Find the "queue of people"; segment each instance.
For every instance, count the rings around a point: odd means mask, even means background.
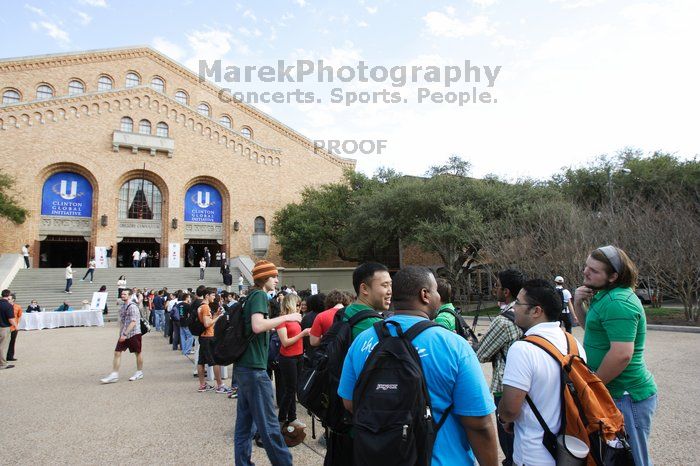
[[[410,338],[420,363],[432,432],[427,434],[411,422],[403,425],[403,439],[412,438],[420,453],[429,444],[433,464],[468,464],[497,465],[499,446],[504,457],[503,465],[557,464],[545,432],[558,433],[561,427],[560,363],[529,341],[536,336],[564,355],[577,353],[605,384],[626,428],[615,447],[631,454],[636,465],[650,465],[648,441],[657,401],[657,387],[643,360],[646,325],[643,308],[633,291],[637,276],[635,265],[621,249],[609,245],[594,250],[586,260],[582,285],[573,292],[562,293],[563,277],[557,276],[554,280],[528,279],[515,268],[498,272],[493,294],[504,305],[478,343],[459,334],[463,320],[452,303],[450,286],[425,267],[408,266],[392,274],[382,264],[366,263],[355,268],[352,285],[354,294],[338,290],[313,295],[288,288],[278,292],[277,268],[270,261],[259,261],[252,270],[254,283],[245,296],[203,287],[170,293],[165,290],[136,296],[127,288],[122,294],[120,336],[115,349],[113,372],[101,381],[108,384],[117,380],[121,352],[128,349],[136,355],[137,371],[130,380],[143,379],[139,312],[132,303],[147,303],[146,309],[154,309],[157,327],[174,347],[188,356],[198,340],[197,391],[222,393],[237,401],[233,452],[236,464],[250,464],[252,441],[264,448],[271,464],[292,464],[284,433],[287,427],[302,429],[307,426],[298,418],[297,393],[303,372],[315,351],[324,351],[339,322],[350,326],[348,347],[341,360],[333,362],[342,369],[330,398],[336,397],[345,411],[346,430],[324,421],[327,465],[374,464],[379,460],[394,465],[403,454],[400,429],[397,438],[386,433],[388,418],[373,403],[383,399],[388,411],[402,409],[398,403],[415,395],[396,383],[383,382],[376,385],[379,394],[367,392],[367,384],[378,367],[376,347],[391,344],[391,338]],[[215,344],[213,328],[220,318],[240,311],[248,340],[245,350],[234,366],[231,388],[224,385],[212,353]],[[197,338],[180,322],[190,309],[196,309],[196,317],[204,329]],[[583,344],[571,337],[568,326],[578,323],[585,329]],[[212,366],[216,387],[206,384],[205,367]],[[480,363],[492,365],[491,383],[486,382]]]

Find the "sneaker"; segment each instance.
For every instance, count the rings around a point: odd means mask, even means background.
[[[104,384],[113,383],[117,382],[118,380],[118,373],[112,372],[114,373],[110,373],[107,377],[100,379],[100,382]]]
[[[306,424],[301,421],[297,419],[289,423],[290,426],[295,427],[302,428],[306,428],[307,426]]]
[[[134,381],[138,380],[143,379],[143,372],[141,371],[137,371],[133,376],[129,378],[129,381]]]
[[[232,389],[224,385],[220,385],[215,391],[216,393],[223,394],[228,394],[232,393]]]
[[[81,282],[85,280],[84,279],[80,279]]]
[[[0,369],[1,370],[10,369],[15,367],[15,366],[10,364],[10,365],[1,366]]]
[[[92,285],[93,281],[91,279],[89,283],[91,283]]]
[[[229,399],[236,399],[238,396],[238,389],[236,388],[232,388],[232,389],[228,396]]]
[[[200,385],[197,391],[201,393],[204,392],[210,391],[214,391],[214,387],[208,384],[204,384],[206,385]]]

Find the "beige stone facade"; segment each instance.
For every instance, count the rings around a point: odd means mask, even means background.
[[[132,235],[157,239],[161,258],[166,258],[169,243],[180,243],[184,258],[186,244],[196,238],[214,240],[228,256],[253,255],[255,217],[264,217],[268,234],[275,210],[298,199],[302,188],[340,180],[344,170],[353,169],[356,162],[316,150],[311,141],[251,106],[219,99],[219,87],[198,80],[197,75],[148,47],[0,60],[0,95],[6,99],[0,106],[0,158],[3,172],[16,178],[12,194],[31,214],[22,226],[1,220],[0,251],[18,253],[23,243],[30,244],[34,264],[38,267],[41,240],[75,235],[85,237],[88,252],[95,246],[115,245]],[[92,219],[55,218],[41,214],[43,184],[51,175],[68,171],[84,176],[93,187]],[[163,195],[160,220],[125,219],[119,212],[120,188],[129,180],[142,178],[153,183]],[[216,188],[224,201],[221,224],[189,223],[184,222],[185,192],[199,182]],[[37,99],[37,89],[49,85],[54,97]],[[266,257],[278,261],[278,248],[272,238]],[[148,120],[152,128],[148,135],[139,134],[140,120]],[[124,116],[133,119],[133,132],[121,130]],[[127,87],[127,72],[139,77],[139,85]],[[99,78],[112,80],[111,89],[98,90]],[[211,109],[208,118],[196,110],[202,102]],[[233,124],[230,130],[220,123],[221,116],[227,116]],[[164,82],[164,90],[151,87],[154,77]],[[167,125],[167,136],[155,130],[160,122]],[[188,100],[184,105],[174,97],[181,90]],[[78,92],[70,95],[70,81],[78,82]],[[240,134],[243,127],[253,132],[251,138]]]

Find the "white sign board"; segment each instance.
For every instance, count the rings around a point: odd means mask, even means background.
[[[180,268],[180,243],[169,243],[168,254],[168,268]]]
[[[318,285],[313,283],[310,284],[311,294],[314,295],[318,294]]]
[[[108,268],[107,247],[101,246],[95,246],[95,254],[96,268],[100,269],[103,268]]]
[[[103,311],[106,305],[108,297],[108,292],[94,292],[92,297],[92,301],[90,305],[90,310],[98,310]]]

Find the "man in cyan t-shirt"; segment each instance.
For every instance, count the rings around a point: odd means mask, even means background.
[[[636,466],[652,465],[648,449],[648,443],[653,415],[657,406],[657,389],[653,376],[645,365],[644,350],[646,334],[646,316],[641,303],[634,292],[638,275],[636,266],[624,251],[614,246],[609,245],[594,250],[587,259],[584,270],[584,284],[575,291],[574,310],[585,329],[584,346],[587,352],[589,365],[606,385],[617,406],[623,414],[626,429]],[[583,301],[589,301],[588,311],[584,310]]]
[[[475,464],[475,459],[483,466],[497,465],[497,442],[491,414],[496,410],[478,360],[466,340],[454,333],[438,326],[426,329],[412,341],[421,359],[421,364],[429,393],[435,423],[440,422],[445,410],[452,405],[452,409],[437,435],[433,449],[432,464],[438,466]],[[387,320],[397,322],[405,333],[418,322],[433,318],[440,303],[435,277],[428,268],[411,266],[400,270],[393,278],[392,291],[395,314]],[[379,340],[373,328],[360,334],[354,341],[346,357],[338,391],[347,409],[352,411],[355,385],[363,369],[366,360]],[[392,334],[396,334],[393,326],[389,326]]]
[[[253,334],[247,349],[235,366],[234,373],[239,387],[234,439],[234,456],[235,464],[251,464],[251,453],[253,433],[253,425],[255,425],[270,462],[275,465],[285,466],[292,465],[292,458],[281,434],[280,427],[274,406],[272,384],[266,370],[268,362],[269,338],[268,332],[285,322],[292,321],[301,322],[301,314],[297,313],[289,314],[268,320],[268,300],[267,293],[274,290],[278,283],[278,271],[274,264],[268,261],[262,260],[255,264],[252,273],[255,286],[249,293],[242,310],[247,334]]]

